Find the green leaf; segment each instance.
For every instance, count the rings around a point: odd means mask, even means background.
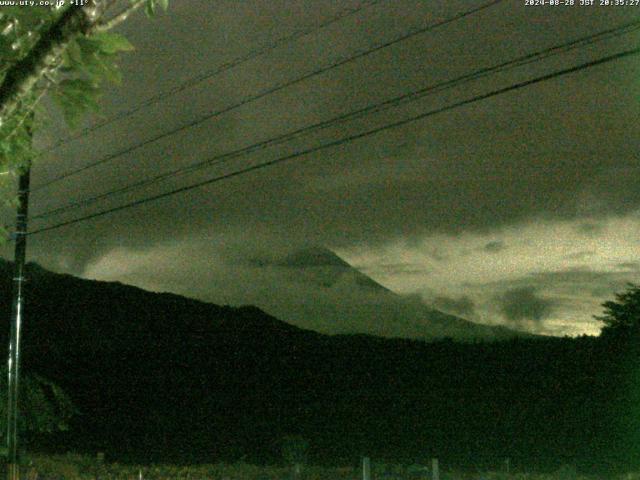
[[[147,0],[147,2],[145,5],[145,12],[148,17],[152,17],[155,16],[156,10],[156,1],[154,0]]]
[[[22,434],[29,432],[51,433],[57,430],[67,429],[69,420],[78,412],[68,396],[58,386],[47,380],[36,375],[24,375],[20,384],[20,411],[18,421],[18,426]],[[0,397],[0,427],[6,429],[6,414],[7,404],[6,399]],[[6,378],[0,378],[0,388],[6,392]],[[0,376],[6,377],[6,368],[1,368]]]
[[[82,63],[83,52],[80,45],[77,41],[74,40],[69,43],[62,56],[63,60],[63,64],[65,67],[72,68],[80,66]]]
[[[169,4],[169,0],[148,0],[145,4],[145,12],[148,17],[153,17],[156,13],[159,6],[163,11],[167,11]]]
[[[98,43],[98,48],[102,53],[110,55],[125,51],[130,51],[134,50],[134,46],[122,35],[115,33],[108,33],[99,33],[92,35],[89,39]]]
[[[79,116],[88,110],[99,111],[99,106],[97,102],[99,94],[99,88],[95,83],[85,79],[68,79],[61,82],[53,93],[53,97],[62,110],[66,120],[71,126],[76,126]]]
[[[123,79],[121,73],[115,62],[108,57],[102,56],[96,56],[90,64],[86,64],[83,69],[91,78],[96,83],[98,83],[105,79],[119,85]]]
[[[76,41],[80,49],[81,57],[81,62],[87,62],[92,60],[93,56],[100,52],[100,43],[92,37],[80,37],[76,39]]]

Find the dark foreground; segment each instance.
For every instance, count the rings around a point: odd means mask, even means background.
[[[323,467],[303,465],[297,475],[291,466],[258,466],[241,462],[230,464],[208,464],[185,466],[180,466],[165,464],[143,465],[128,465],[101,462],[91,457],[69,454],[64,455],[31,455],[26,459],[21,471],[21,480],[358,480],[363,478],[362,468],[356,466],[336,467]],[[592,476],[579,474],[572,466],[564,465],[554,472],[545,474],[535,474],[519,472],[491,471],[478,471],[474,473],[443,469],[439,473],[440,480],[615,480],[634,480],[640,478],[640,474],[630,473],[616,475]],[[411,465],[385,464],[378,462],[371,462],[370,480],[429,480],[433,478],[429,468],[417,464]]]
[[[235,308],[212,305],[173,295],[151,293],[123,285],[93,282],[56,274],[31,266],[24,332],[23,365],[25,374],[35,373],[60,385],[78,409],[68,432],[44,438],[25,438],[26,451],[79,452],[93,457],[102,450],[110,461],[146,464],[167,463],[188,465],[220,462],[271,465],[280,462],[283,437],[296,436],[308,442],[308,463],[319,465],[349,465],[364,456],[394,464],[428,463],[435,456],[445,466],[471,472],[495,470],[502,460],[510,457],[512,471],[555,472],[563,465],[573,465],[578,471],[605,474],[640,470],[640,338],[544,338],[468,344],[444,340],[432,343],[361,336],[326,336],[293,327],[251,307]],[[10,267],[0,277],[0,318],[10,318]]]

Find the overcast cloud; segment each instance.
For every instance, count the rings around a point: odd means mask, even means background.
[[[640,202],[637,119],[640,112],[640,60],[631,57],[505,94],[370,137],[129,210],[29,238],[29,257],[52,269],[95,278],[116,279],[149,288],[169,290],[214,301],[248,303],[270,293],[259,283],[266,280],[246,266],[252,259],[275,258],[285,252],[310,244],[325,245],[390,289],[403,294],[418,294],[425,302],[484,323],[522,323],[526,329],[553,334],[597,333],[597,306],[627,281],[639,281]],[[396,95],[632,20],[640,15],[636,9],[525,7],[524,2],[513,0],[380,51],[140,149],[113,162],[33,194],[31,208],[34,213],[287,132]],[[429,2],[384,0],[329,26],[62,147],[39,161],[33,172],[33,184],[137,142],[355,52],[483,3],[465,0]],[[168,14],[151,21],[138,15],[122,28],[138,49],[123,59],[124,85],[110,90],[103,99],[105,117],[297,29],[315,24],[358,2],[175,0]],[[181,177],[99,204],[104,208],[271,159],[553,71],[603,56],[637,44],[637,32],[520,68],[340,126],[203,171]],[[41,133],[38,142],[43,145],[65,133],[60,125]],[[96,207],[33,224],[31,229],[93,211]]]

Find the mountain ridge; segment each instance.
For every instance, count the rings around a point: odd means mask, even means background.
[[[330,336],[292,326],[254,307],[218,306],[168,293],[155,293],[117,283],[86,280],[28,265],[23,328],[22,372],[34,372],[62,386],[79,410],[68,431],[46,440],[31,439],[34,446],[54,451],[105,452],[110,460],[139,463],[160,462],[208,463],[243,459],[259,463],[280,461],[280,438],[298,434],[310,440],[314,462],[344,463],[366,454],[375,458],[414,459],[436,455],[449,464],[486,459],[509,456],[516,462],[527,451],[556,457],[583,454],[589,462],[596,457],[589,443],[566,442],[566,432],[586,440],[607,423],[593,414],[609,404],[615,376],[601,366],[611,357],[609,346],[597,339],[515,338],[507,342],[460,343],[448,340],[430,342],[397,338],[390,339],[363,334]],[[12,265],[0,264],[0,342],[6,346],[11,305]],[[599,444],[607,445],[605,433],[599,433]],[[576,407],[596,402],[593,410]],[[478,447],[473,439],[488,438]]]
[[[365,333],[391,338],[411,338],[427,341],[448,337],[464,341],[500,339],[532,335],[503,326],[483,324],[471,321],[426,305],[415,297],[404,297],[383,286],[351,265],[334,252],[324,247],[311,246],[285,254],[275,261],[259,262],[257,278],[273,286],[268,295],[250,297],[247,293],[248,303],[254,304],[278,318],[292,324],[301,326],[307,323],[312,329],[326,334],[331,330],[346,334]]]

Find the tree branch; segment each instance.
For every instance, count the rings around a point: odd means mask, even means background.
[[[36,106],[42,99],[47,92],[49,88],[51,82],[47,82],[35,99],[29,106],[27,110],[23,115],[10,133],[6,135],[5,139],[11,138],[20,128],[23,124],[26,119],[34,112]]]
[[[121,23],[127,20],[128,17],[135,11],[145,4],[147,0],[136,0],[135,2],[131,3],[128,7],[124,8],[121,12],[115,15],[108,20],[102,21],[95,25],[94,31],[98,32],[102,32],[110,30]]]
[[[89,34],[94,26],[99,22],[104,11],[101,7],[101,0],[91,0],[82,6],[70,6],[52,26],[45,32],[27,55],[9,69],[0,87],[0,125],[16,112],[24,99],[49,69],[54,69],[60,56],[75,36]]]

